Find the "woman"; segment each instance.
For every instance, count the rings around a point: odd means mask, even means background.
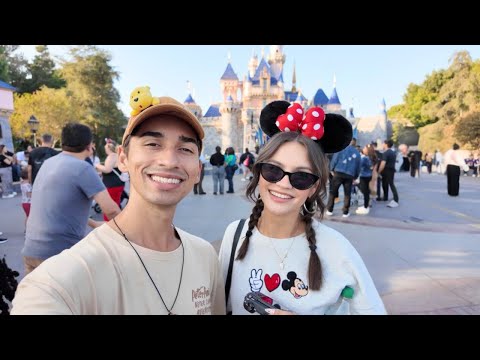
[[[362,150],[359,180],[360,178],[359,188],[362,193],[364,197],[364,205],[356,210],[356,214],[366,215],[369,214],[370,196],[370,189],[369,185],[372,179],[373,170],[377,163],[377,157],[374,149],[372,145],[368,143]]]
[[[229,187],[227,193],[234,193],[233,177],[235,172],[238,168],[236,164],[236,156],[233,147],[229,147],[226,149],[225,158],[225,163],[226,165],[225,170],[226,174],[226,178],[228,181]]]
[[[240,240],[235,251],[230,290],[228,271],[233,240],[239,221],[230,224],[225,233],[219,256],[227,286],[227,309],[234,314],[249,314],[244,308],[244,297],[251,292],[262,292],[264,300],[278,309],[267,309],[270,314],[319,314],[332,313],[342,299],[340,295],[345,293],[345,289],[353,289],[353,298],[348,301],[351,314],[386,314],[385,309],[372,280],[360,256],[346,238],[336,231],[312,218],[318,208],[321,219],[325,210],[326,185],[328,178],[327,162],[324,152],[337,152],[348,146],[352,137],[352,129],[350,123],[340,115],[332,114],[325,115],[321,108],[311,108],[303,117],[303,110],[299,104],[290,104],[284,101],[274,101],[262,110],[260,121],[261,128],[271,139],[262,149],[253,168],[253,178],[246,191],[248,197],[256,202],[249,219],[241,232]]]
[[[102,176],[103,182],[106,187],[108,192],[113,200],[120,206],[121,196],[125,186],[125,184],[120,178],[121,172],[117,166],[118,157],[116,151],[117,146],[116,142],[110,139],[106,139],[105,150],[107,157],[104,165],[100,164],[101,163],[95,165],[96,169],[102,172]],[[109,220],[104,213],[104,220],[107,221]]]

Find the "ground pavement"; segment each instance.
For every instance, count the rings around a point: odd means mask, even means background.
[[[353,208],[350,218],[343,219],[341,215],[341,202],[335,205],[334,215],[323,221],[329,226],[338,230],[348,238],[363,258],[390,314],[480,314],[480,178],[461,177],[460,196],[453,198],[446,195],[446,176],[422,174],[421,178],[411,178],[407,173],[399,173],[395,178],[400,198],[400,207],[393,209],[387,208],[385,203],[374,203],[369,216],[355,215]],[[205,195],[189,195],[179,204],[174,221],[177,226],[206,239],[218,250],[226,226],[234,220],[249,216],[252,205],[244,196],[245,182],[240,181],[240,176],[235,176],[235,194],[213,195],[211,176],[207,175],[204,180]],[[18,196],[12,199],[0,199],[0,228],[10,240],[0,245],[0,256],[6,255],[7,263],[23,275],[20,251],[23,245],[24,215],[20,203],[22,199]]]

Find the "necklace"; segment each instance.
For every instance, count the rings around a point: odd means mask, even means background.
[[[271,239],[272,238],[269,238],[271,245],[275,251],[277,255],[280,260],[280,264],[279,265],[282,270],[284,269],[285,265],[285,261],[291,248],[292,248],[294,241],[295,243],[296,238],[295,236],[291,242],[291,243],[284,256],[282,258],[278,252]]]
[[[161,300],[169,315],[174,315],[171,310],[173,309],[179,294],[179,289],[180,291],[182,281],[184,265],[184,259],[185,251],[182,240],[176,231],[172,224],[172,226],[179,239],[181,243],[182,249],[182,264],[179,284],[178,286],[176,295],[172,305],[169,310],[162,296],[153,279],[147,269],[142,259],[136,249],[128,239],[125,234],[118,225],[113,217],[113,221],[120,232],[135,252],[141,263],[146,273],[150,279]]]

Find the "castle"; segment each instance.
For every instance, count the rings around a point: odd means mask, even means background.
[[[204,150],[206,155],[214,154],[216,145],[220,145],[223,151],[231,145],[237,153],[242,153],[245,148],[253,149],[257,145],[263,145],[266,139],[265,135],[259,127],[259,116],[262,109],[269,103],[276,100],[283,100],[300,103],[306,111],[310,106],[320,106],[328,113],[335,113],[343,115],[351,122],[354,129],[354,135],[357,139],[357,144],[365,145],[373,141],[381,142],[391,136],[391,123],[387,118],[385,102],[382,102],[382,110],[378,115],[359,118],[353,116],[353,107],[349,109],[348,118],[337,93],[335,79],[333,90],[329,99],[322,89],[318,89],[313,98],[309,101],[296,86],[296,74],[294,65],[293,72],[292,87],[290,91],[285,90],[285,83],[283,77],[283,68],[287,57],[283,52],[283,45],[271,45],[269,54],[266,59],[263,52],[260,61],[254,53],[248,64],[247,74],[240,80],[229,62],[220,80],[220,85],[223,97],[223,102],[216,104],[212,104],[203,116],[201,108],[195,102],[190,93],[184,103],[199,119],[203,126],[205,131]]]

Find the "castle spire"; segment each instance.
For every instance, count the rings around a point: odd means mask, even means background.
[[[295,62],[294,60],[293,69],[293,74],[292,83],[292,87],[291,91],[294,92],[296,92],[296,69]]]
[[[262,60],[264,58],[265,54],[265,49],[263,45],[262,47],[261,54]]]
[[[230,64],[231,62],[231,53],[229,50],[227,54],[228,63]]]

